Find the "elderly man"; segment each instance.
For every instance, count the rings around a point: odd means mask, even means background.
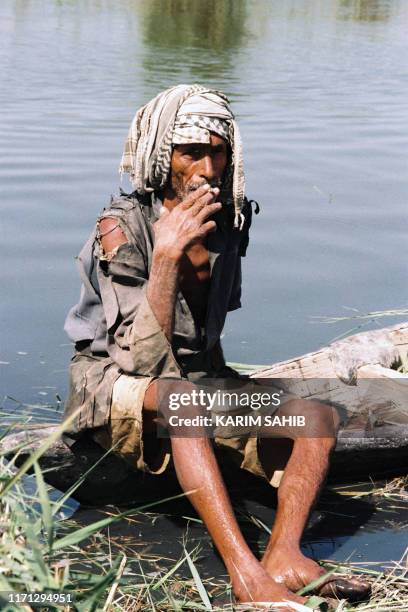
[[[71,444],[87,429],[104,448],[111,448],[140,470],[156,475],[174,467],[180,484],[205,523],[225,563],[236,599],[242,602],[305,602],[293,592],[319,577],[325,570],[300,552],[300,540],[311,509],[326,474],[331,450],[335,443],[333,410],[322,404],[292,399],[279,408],[281,415],[301,414],[307,408],[308,416],[324,434],[317,438],[295,438],[278,491],[278,510],[270,541],[261,562],[257,560],[247,545],[237,524],[214,452],[215,443],[204,434],[182,437],[169,426],[169,394],[192,391],[196,382],[204,377],[226,377],[235,375],[225,364],[220,339],[227,312],[240,307],[241,279],[241,256],[245,255],[252,209],[245,197],[241,143],[238,128],[225,95],[205,87],[180,85],[163,92],[138,111],[131,125],[120,170],[129,173],[135,192],[114,198],[98,219],[95,229],[78,257],[83,283],[80,302],[69,313],[65,329],[77,348],[71,364],[71,387],[65,414],[79,413],[66,431],[65,440]],[[241,466],[271,481],[278,461],[279,440],[243,436],[227,448],[239,456]],[[367,593],[367,584],[332,579],[320,587],[320,594],[361,596]],[[156,434],[159,421],[167,424],[170,444]],[[282,429],[279,435],[291,439],[291,431]],[[192,414],[190,406],[184,407],[185,414]],[[218,451],[224,443],[217,440]]]

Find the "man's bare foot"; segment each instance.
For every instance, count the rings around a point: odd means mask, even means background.
[[[295,592],[327,573],[325,569],[321,567],[313,560],[306,557],[299,551],[293,550],[285,551],[275,546],[273,554],[268,557],[262,559],[261,564],[274,581],[280,584],[284,584],[285,587]]]
[[[296,595],[286,588],[283,584],[279,584],[258,564],[256,570],[248,575],[248,568],[241,574],[236,567],[236,577],[232,581],[233,590],[236,598],[240,603],[261,602],[293,602],[301,604],[305,604],[306,599]],[[274,609],[279,610],[279,607],[275,606]]]
[[[320,566],[314,561],[304,556],[300,550],[295,550],[286,551],[278,547],[274,547],[273,553],[262,559],[261,564],[272,578],[276,582],[295,592],[311,583],[328,572]],[[342,599],[344,598],[354,602],[366,599],[371,595],[371,588],[370,584],[362,580],[351,577],[346,577],[333,574],[326,579],[313,591],[323,597],[336,597]]]

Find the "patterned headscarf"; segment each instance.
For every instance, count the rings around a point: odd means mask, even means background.
[[[123,173],[129,173],[133,187],[141,194],[163,189],[167,183],[171,164],[172,149],[174,144],[201,143],[210,143],[210,132],[218,134],[230,144],[232,153],[231,160],[226,172],[222,189],[222,194],[226,202],[234,205],[235,217],[234,226],[242,229],[244,222],[242,211],[245,187],[240,133],[226,96],[220,92],[197,85],[178,85],[161,93],[138,111],[132,122],[126,142],[119,171]]]

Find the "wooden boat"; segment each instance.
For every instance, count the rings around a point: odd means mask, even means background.
[[[328,400],[345,409],[347,418],[339,433],[337,446],[333,456],[330,477],[339,480],[405,473],[408,465],[408,375],[397,371],[398,364],[408,360],[408,321],[391,327],[357,334],[300,357],[275,364],[252,373],[250,377],[279,379],[280,386],[304,398]],[[134,471],[121,459],[111,454],[101,460],[103,453],[95,443],[85,438],[69,449],[59,437],[40,458],[40,465],[46,472],[46,481],[64,492],[81,477],[84,481],[74,494],[80,501],[88,503],[127,502],[142,485],[145,491],[157,487],[157,476],[152,478]],[[16,448],[21,446],[15,463],[20,466],[34,450],[38,448],[57,427],[55,424],[41,424],[3,438],[1,452],[10,458],[16,454]]]

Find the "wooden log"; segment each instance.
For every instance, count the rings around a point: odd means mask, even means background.
[[[356,334],[345,339],[331,344],[316,351],[263,368],[252,374],[253,377],[278,378],[299,378],[303,379],[314,378],[334,379],[339,378],[344,382],[350,384],[356,380],[359,367],[366,365],[372,365],[377,364],[388,368],[402,356],[408,357],[408,321],[387,328]]]
[[[408,425],[408,376],[391,369],[391,365],[408,356],[408,323],[404,322],[387,328],[367,332],[363,332],[334,343],[317,351],[261,369],[250,375],[254,378],[269,378],[278,379],[281,387],[306,399],[317,399],[331,401],[344,408],[351,419],[357,419],[357,424],[364,428],[370,424]]]
[[[66,491],[99,461],[95,468],[90,471],[84,482],[73,495],[79,502],[89,505],[99,505],[108,503],[125,504],[137,498],[143,489],[143,497],[156,494],[158,489],[164,498],[164,491],[174,491],[177,485],[174,474],[161,476],[150,476],[134,470],[121,458],[111,453],[101,460],[104,452],[91,438],[85,436],[70,448],[59,438],[42,456],[39,462],[47,482],[61,491]],[[362,430],[340,432],[336,449],[333,455],[330,476],[334,480],[344,482],[352,479],[374,477],[403,473],[408,463],[408,426],[402,429],[389,426],[377,429],[370,434]],[[2,453],[6,453],[6,457],[11,458],[15,455],[15,449],[24,443],[26,446],[18,452],[15,462],[18,467],[29,457],[32,452],[41,446],[49,435],[56,430],[56,425],[47,425],[21,432],[10,434],[2,440]]]

